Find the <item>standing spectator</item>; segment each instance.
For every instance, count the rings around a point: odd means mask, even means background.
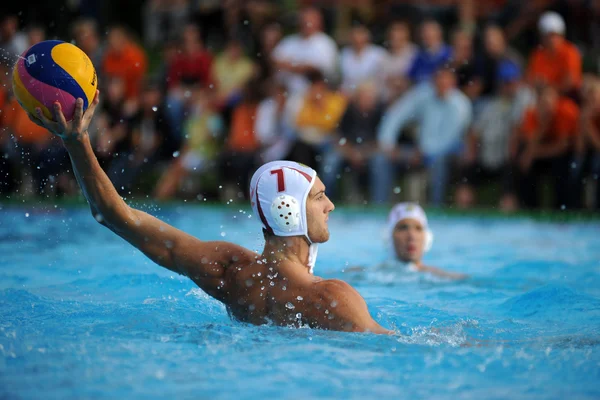
[[[496,25],[488,25],[485,29],[483,35],[483,48],[477,62],[477,72],[482,80],[482,90],[481,95],[485,98],[498,95],[501,84],[497,79],[499,65],[507,60],[520,67],[523,65],[521,56],[515,50],[508,46],[503,29]]]
[[[98,137],[92,137],[99,162],[105,171],[112,177],[111,169],[119,173],[118,166],[112,166],[114,160],[122,156],[126,158],[129,156],[131,147],[131,125],[132,119],[137,110],[136,104],[137,100],[127,100],[125,96],[125,83],[122,78],[115,77],[107,79],[104,84],[105,90],[105,95],[98,113],[96,125],[98,129]]]
[[[0,47],[2,58],[5,58],[8,65],[13,65],[21,54],[28,48],[28,43],[26,35],[23,33],[18,31],[18,24],[19,24],[17,16],[11,14],[9,15],[5,15],[0,22]]]
[[[335,198],[337,185],[342,169],[348,166],[353,178],[364,178],[366,168],[369,167],[371,175],[377,175],[371,160],[377,148],[376,135],[384,110],[383,105],[379,100],[377,83],[371,81],[361,83],[354,92],[353,97],[344,114],[339,125],[338,132],[339,139],[324,156],[323,165],[321,176],[326,187],[330,198]]]
[[[539,89],[537,95],[537,104],[526,111],[520,131],[521,136],[517,138],[518,146],[513,146],[513,151],[516,171],[514,173],[517,179],[519,197],[523,205],[527,208],[539,207],[540,203],[538,189],[541,178],[545,173],[550,172],[554,182],[554,208],[570,207],[569,192],[569,167],[576,138],[578,131],[579,109],[573,101],[565,97],[561,97],[554,86],[546,85]]]
[[[255,133],[262,149],[260,157],[262,163],[278,160],[285,159],[289,153],[293,142],[293,137],[292,118],[289,104],[287,101],[287,93],[284,85],[275,81],[271,81],[268,86],[269,96],[260,102],[257,111],[255,125]]]
[[[125,28],[118,26],[114,26],[108,30],[108,45],[103,59],[102,70],[103,75],[107,77],[120,77],[125,83],[125,93],[127,99],[135,99],[139,96],[141,85],[147,70],[147,58],[142,48],[131,39]]]
[[[371,43],[371,34],[367,27],[363,25],[357,25],[352,28],[350,36],[350,46],[344,48],[341,53],[340,61],[342,84],[342,91],[347,94],[351,95],[358,86],[364,81],[372,79],[381,75],[383,70],[383,63],[386,57],[386,53],[384,49]]]
[[[229,185],[237,185],[237,197],[243,197],[249,187],[251,172],[255,170],[260,144],[255,133],[255,124],[257,108],[261,98],[260,88],[258,83],[252,83],[246,86],[243,101],[234,109],[228,136],[225,143],[225,148],[219,158],[220,171],[222,172],[222,177],[221,181]]]
[[[151,0],[146,2],[143,8],[144,32],[144,44],[151,47],[156,47],[165,41],[169,41],[174,40],[180,37],[181,31],[190,16],[190,9],[189,0]]]
[[[463,179],[459,185],[455,196],[458,207],[467,208],[473,205],[476,201],[474,187],[493,180],[502,181],[502,196],[500,200],[500,208],[506,211],[514,210],[518,204],[510,181],[507,177],[509,164],[509,140],[520,128],[524,113],[534,101],[534,95],[530,89],[521,82],[521,72],[518,65],[506,59],[498,66],[497,79],[500,85],[500,92],[498,97],[491,98],[485,105],[475,121],[473,128],[468,136],[463,169]]]
[[[181,37],[182,43],[180,52],[173,60],[169,68],[168,79],[169,90],[178,90],[187,85],[195,85],[208,86],[211,78],[210,74],[213,60],[212,54],[204,48],[199,29],[195,24],[190,23],[185,26]]]
[[[580,169],[574,178],[580,180],[585,179],[585,173],[589,172],[590,177],[595,183],[594,203],[593,205],[596,210],[600,210],[600,82],[596,81],[592,83],[584,103],[581,115],[581,132],[577,149],[581,166],[585,165],[584,160],[588,161],[588,168],[583,171]],[[575,185],[576,188],[580,185]]]
[[[76,45],[88,55],[98,74],[102,72],[101,70],[104,53],[104,49],[101,43],[99,35],[96,21],[92,19],[80,19],[75,21],[72,28],[72,34]],[[102,82],[102,77],[99,75],[99,81]]]
[[[158,159],[160,155],[160,147],[168,133],[169,127],[166,121],[162,116],[162,106],[159,114],[157,105],[162,104],[160,86],[148,81],[143,88],[140,97],[140,106],[135,115],[131,117],[131,147],[128,152],[122,153],[111,165],[111,179],[118,191],[131,193],[135,189],[134,185],[137,181],[140,175],[147,171]]]
[[[409,71],[409,77],[415,83],[419,83],[428,81],[439,67],[445,64],[450,58],[452,54],[451,48],[444,43],[442,27],[435,20],[427,20],[421,24],[420,31],[421,47]]]
[[[452,56],[450,64],[455,70],[457,78],[457,87],[461,90],[474,102],[479,96],[481,92],[481,80],[477,73],[473,49],[473,38],[470,33],[462,29],[454,30],[452,37]]]
[[[196,85],[207,87],[210,83],[213,58],[210,52],[206,51],[203,44],[198,27],[194,24],[190,23],[185,26],[182,35],[182,45],[181,52],[174,57],[171,64],[168,68],[167,87],[168,89],[167,100],[170,122],[177,136],[181,137],[182,123],[184,118],[186,98],[190,93],[189,88]]]
[[[211,75],[216,87],[216,103],[218,107],[223,112],[226,125],[229,125],[230,116],[233,109],[237,106],[241,99],[243,90],[255,72],[255,67],[252,61],[244,54],[242,46],[238,40],[232,39],[227,44],[222,54],[217,57],[212,65],[212,71]]]
[[[534,85],[545,84],[552,85],[562,95],[577,98],[577,91],[580,87],[582,76],[582,65],[581,56],[577,48],[571,43],[565,39],[565,22],[559,14],[552,12],[545,12],[539,20],[539,30],[542,37],[542,46],[533,52],[530,57],[527,78],[530,84]]]
[[[385,115],[378,133],[379,148],[383,151],[376,158],[378,173],[374,182],[373,200],[378,203],[387,202],[390,189],[393,185],[395,167],[411,165],[423,155],[425,167],[430,171],[430,200],[434,206],[442,205],[447,184],[449,164],[451,158],[461,146],[464,135],[471,122],[472,112],[470,100],[456,87],[456,76],[449,67],[443,66],[435,74],[433,83],[425,83],[417,86],[389,107]],[[414,120],[418,123],[417,148],[407,152],[397,146],[398,136],[407,123]]]
[[[214,106],[211,95],[209,90],[198,85],[191,89],[191,105],[190,116],[184,123],[184,131],[186,140],[183,145],[180,155],[174,159],[158,182],[153,195],[159,200],[167,200],[174,197],[186,178],[192,174],[199,174],[214,170],[219,149],[218,138],[222,133],[222,121]]]
[[[258,67],[258,78],[263,80],[271,78],[275,73],[275,69],[273,55],[274,50],[282,38],[282,28],[280,24],[276,22],[271,22],[262,27],[259,34],[258,47],[256,55]]]
[[[28,26],[26,31],[28,44],[29,47],[41,42],[46,39],[46,33],[44,28],[41,25],[33,24]]]
[[[7,132],[13,136],[14,144],[7,142],[9,151],[8,156],[14,163],[22,165],[25,169],[24,174],[32,179],[34,186],[35,193],[39,195],[49,194],[55,188],[46,186],[51,182],[55,182],[57,178],[66,171],[68,163],[68,156],[63,146],[58,142],[45,130],[30,120],[26,112],[18,103],[14,96],[5,105],[1,113],[1,124],[8,131],[3,133],[3,137]],[[68,191],[68,184],[62,179],[61,189]]]
[[[272,52],[279,80],[287,85],[290,95],[300,94],[306,90],[309,85],[305,75],[310,72],[319,72],[329,80],[334,79],[338,60],[338,52],[336,44],[331,37],[322,32],[322,17],[320,11],[314,8],[307,8],[301,11],[299,21],[299,33],[291,35],[283,39]]]
[[[289,100],[291,109],[294,114],[294,126],[297,139],[291,151],[290,158],[295,161],[302,163],[317,169],[317,163],[321,158],[323,153],[331,144],[335,137],[336,129],[346,107],[346,98],[340,93],[330,90],[321,72],[316,71],[308,74],[310,85],[305,94]]]
[[[389,53],[383,64],[384,88],[385,97],[388,102],[392,102],[398,98],[406,91],[410,84],[408,74],[418,52],[418,48],[411,40],[410,25],[406,22],[397,21],[391,24],[388,30],[387,39]]]

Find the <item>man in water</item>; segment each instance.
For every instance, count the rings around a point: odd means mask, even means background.
[[[391,239],[394,258],[403,263],[409,268],[416,271],[428,273],[440,277],[454,279],[465,279],[466,275],[449,272],[433,267],[424,265],[422,261],[423,254],[431,248],[433,240],[433,233],[429,230],[428,221],[425,212],[418,204],[410,203],[399,203],[392,208],[388,218],[388,235]]]
[[[75,175],[96,220],[120,236],[161,266],[190,278],[204,291],[227,306],[229,313],[241,321],[258,325],[268,323],[284,326],[307,326],[319,329],[386,334],[392,333],[373,320],[361,295],[347,283],[339,280],[324,280],[312,274],[317,252],[317,244],[329,240],[328,215],[335,207],[325,194],[325,187],[313,169],[292,162],[276,161],[263,165],[253,176],[250,189],[253,209],[263,224],[266,243],[261,255],[234,244],[220,241],[201,241],[141,211],[129,207],[119,195],[111,182],[98,163],[91,146],[87,130],[99,100],[98,92],[93,102],[84,114],[82,99],[77,99],[73,120],[67,123],[58,102],[53,105],[54,121],[48,120],[38,108],[31,119],[62,139],[71,159]]]

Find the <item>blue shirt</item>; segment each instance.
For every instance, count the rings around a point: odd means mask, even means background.
[[[439,97],[432,83],[424,83],[417,86],[391,105],[384,116],[378,132],[378,143],[383,148],[390,148],[395,146],[399,135],[403,127],[410,121],[418,122],[417,143],[422,153],[427,156],[433,156],[447,153],[453,150],[462,141],[463,137],[471,122],[472,116],[472,106],[468,98],[459,89],[453,89],[443,98]]]
[[[437,69],[445,63],[451,58],[452,52],[451,47],[444,44],[437,53],[431,53],[423,49],[419,51],[409,70],[408,75],[411,80],[415,83],[420,83],[429,80]]]

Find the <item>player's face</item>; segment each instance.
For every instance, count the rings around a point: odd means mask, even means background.
[[[316,176],[316,181],[311,190],[307,199],[306,209],[307,215],[308,235],[313,243],[321,243],[326,242],[329,238],[328,220],[330,212],[334,210],[334,205],[325,194],[325,187],[321,180]]]
[[[397,223],[392,234],[394,248],[396,255],[401,261],[417,263],[421,261],[424,252],[425,236],[425,229],[419,221],[413,219],[407,218]]]

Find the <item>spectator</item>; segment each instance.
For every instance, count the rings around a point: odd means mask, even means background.
[[[534,101],[534,95],[530,89],[521,82],[521,72],[518,65],[506,59],[498,66],[497,79],[500,84],[500,95],[491,99],[484,106],[481,113],[477,117],[472,130],[468,136],[463,171],[463,180],[458,187],[455,198],[458,206],[462,208],[469,208],[476,202],[474,187],[493,180],[500,180],[502,184],[502,196],[500,200],[500,208],[506,211],[514,210],[518,204],[513,192],[510,179],[507,179],[509,156],[509,140],[515,133],[520,128],[525,111]]]
[[[393,22],[390,26],[388,30],[387,40],[389,53],[383,64],[384,88],[385,97],[388,102],[392,102],[401,96],[410,85],[408,74],[417,54],[418,50],[417,46],[411,42],[410,25],[406,22]]]
[[[560,94],[575,98],[578,97],[576,93],[580,86],[582,75],[582,65],[581,56],[577,48],[571,43],[565,39],[565,23],[560,15],[553,12],[545,12],[539,20],[539,30],[542,37],[542,46],[533,52],[530,57],[527,78],[530,84],[534,85],[545,84],[552,85]]]
[[[335,131],[346,107],[346,98],[341,94],[329,89],[322,74],[317,71],[308,74],[310,85],[306,94],[290,99],[295,131],[297,139],[292,148],[290,156],[292,160],[302,163],[317,169],[317,163],[321,158],[323,153],[332,143],[335,137]]]
[[[582,110],[581,117],[581,132],[578,149],[577,148],[583,166],[583,159],[587,159],[589,171],[582,172],[589,172],[590,177],[595,183],[594,203],[593,206],[596,210],[600,210],[600,83],[596,80],[592,85]],[[586,176],[581,172],[574,177],[580,180]]]
[[[257,108],[261,98],[261,93],[258,83],[252,83],[246,86],[242,102],[237,106],[233,112],[229,134],[226,140],[224,150],[219,158],[219,170],[222,172],[221,181],[228,185],[227,190],[223,192],[228,194],[230,186],[236,185],[239,188],[235,189],[236,195],[227,196],[228,198],[237,198],[245,196],[250,183],[251,172],[255,170],[260,144],[255,133],[255,124]]]
[[[430,174],[430,199],[433,205],[438,206],[442,205],[448,179],[449,160],[461,146],[464,135],[470,124],[472,112],[470,101],[456,86],[456,76],[448,66],[442,66],[435,74],[433,83],[424,83],[407,92],[405,96],[395,102],[387,111],[378,132],[379,148],[384,152],[375,158],[378,173],[374,182],[373,200],[378,203],[387,202],[390,189],[393,185],[395,167],[407,168],[415,164],[421,153],[424,157],[424,164]],[[403,128],[412,120],[418,123],[417,148],[406,151],[397,146],[398,137]]]
[[[275,22],[271,22],[264,26],[260,31],[260,36],[258,42],[258,50],[256,54],[259,72],[258,73],[258,79],[264,80],[269,79],[275,74],[275,70],[273,56],[273,52],[280,41],[282,37],[282,28],[280,24]]]
[[[517,187],[521,203],[527,208],[540,207],[539,196],[537,190],[542,177],[545,173],[550,172],[554,182],[554,208],[570,207],[569,192],[569,166],[578,130],[579,109],[573,101],[560,95],[555,86],[545,85],[538,89],[536,105],[526,111],[519,135],[516,139],[517,145],[513,145],[514,163],[514,174],[517,179]]]
[[[157,106],[162,103],[160,86],[151,82],[147,82],[141,92],[139,110],[131,118],[131,149],[120,154],[111,164],[110,173],[112,182],[120,192],[131,192],[135,190],[134,185],[143,173],[149,171],[150,167],[159,159],[161,145],[169,134],[169,127],[166,121],[162,116],[162,106],[159,114]]]
[[[211,79],[210,75],[212,66],[213,58],[210,52],[206,51],[202,42],[199,29],[195,24],[190,23],[183,29],[182,38],[182,48],[180,53],[176,55],[168,69],[167,85],[168,91],[167,99],[170,122],[177,136],[181,136],[182,124],[184,117],[185,110],[186,96],[189,98],[191,86],[199,85],[206,88],[209,84]]]
[[[155,47],[164,42],[177,39],[181,34],[181,30],[185,25],[190,16],[190,4],[189,0],[149,0],[145,5],[142,10],[144,22],[144,43],[148,46]]]
[[[306,8],[300,12],[299,33],[284,38],[273,51],[273,56],[278,79],[286,84],[290,95],[300,94],[306,90],[309,85],[305,75],[310,72],[320,72],[328,80],[334,79],[337,65],[338,50],[336,44],[331,37],[322,32],[322,16],[316,8]]]
[[[386,57],[386,53],[384,49],[371,43],[371,35],[367,27],[363,25],[353,26],[351,32],[350,46],[344,48],[341,53],[340,62],[342,82],[342,91],[349,95],[364,81],[372,79],[381,75],[383,70],[383,64]]]
[[[68,156],[63,146],[48,133],[46,129],[40,127],[30,120],[26,112],[18,103],[17,98],[13,97],[6,102],[1,114],[1,125],[7,129],[2,135],[9,134],[13,136],[14,145],[7,141],[5,149],[12,165],[19,164],[25,167],[24,176],[32,178],[35,193],[39,195],[48,195],[58,189],[66,192],[70,192],[68,177],[62,175],[66,172],[68,161]],[[60,188],[54,187],[60,183]]]
[[[287,158],[293,143],[293,137],[292,118],[289,104],[287,101],[287,93],[284,85],[275,81],[271,81],[268,86],[269,96],[265,99],[261,101],[257,109],[255,125],[255,133],[262,149],[260,157],[263,163]]]
[[[481,80],[477,74],[473,50],[473,39],[470,33],[464,30],[459,29],[454,32],[452,36],[452,57],[449,64],[454,68],[457,79],[457,87],[461,90],[473,101],[477,99],[481,92]]]
[[[322,177],[330,198],[335,198],[337,185],[342,169],[348,166],[353,179],[364,178],[365,169],[369,166],[371,175],[379,173],[373,168],[372,157],[377,148],[376,133],[384,111],[383,105],[379,100],[378,87],[373,81],[361,83],[357,88],[342,118],[338,129],[339,141],[324,155]]]
[[[483,35],[483,49],[477,63],[477,72],[482,80],[482,88],[481,95],[485,98],[498,95],[501,84],[497,79],[498,75],[498,68],[501,63],[508,60],[520,67],[522,66],[522,59],[518,53],[508,45],[503,31],[498,25],[488,25],[485,29]]]
[[[102,65],[102,61],[104,57],[104,49],[101,43],[99,35],[96,21],[92,19],[79,19],[73,24],[72,33],[76,45],[86,53],[99,74],[101,72]],[[98,81],[102,81],[101,76]]]
[[[410,69],[408,74],[411,80],[415,83],[419,83],[428,81],[439,67],[445,64],[451,57],[452,53],[451,48],[444,43],[443,38],[443,32],[441,26],[435,20],[427,20],[421,24],[420,31],[421,47]]]
[[[197,85],[191,89],[192,106],[189,118],[185,121],[184,130],[186,141],[183,146],[180,154],[170,165],[157,184],[153,195],[159,200],[167,200],[174,197],[186,178],[192,174],[199,174],[214,170],[219,149],[218,137],[222,134],[222,121],[213,104],[209,90]]]
[[[142,81],[146,73],[147,67],[147,59],[143,49],[134,42],[124,28],[119,26],[114,26],[108,30],[108,46],[103,58],[102,71],[103,75],[107,77],[120,77],[125,83],[125,94],[127,99],[134,99],[138,98]]]
[[[105,87],[103,101],[97,117],[97,126],[99,134],[96,138],[92,137],[100,164],[110,177],[119,172],[118,167],[112,165],[114,160],[121,156],[128,158],[132,144],[131,141],[131,125],[132,119],[137,110],[136,100],[127,100],[125,93],[125,83],[122,78],[114,77],[109,79],[104,83]]]
[[[5,15],[0,22],[0,49],[2,52],[2,57],[5,58],[8,65],[13,65],[21,54],[28,48],[28,43],[26,35],[23,33],[18,31],[18,24],[19,24],[17,16],[11,14],[9,15]]]
[[[244,55],[241,43],[236,40],[230,40],[222,53],[215,60],[212,66],[212,71],[211,75],[216,85],[216,101],[217,107],[223,111],[225,120],[227,126],[229,123],[230,115],[233,109],[237,106],[241,99],[243,89],[252,77],[255,71],[255,67],[252,61]]]
[[[28,47],[32,46],[45,40],[46,36],[45,30],[42,26],[35,24],[28,26],[26,31],[27,37]]]

